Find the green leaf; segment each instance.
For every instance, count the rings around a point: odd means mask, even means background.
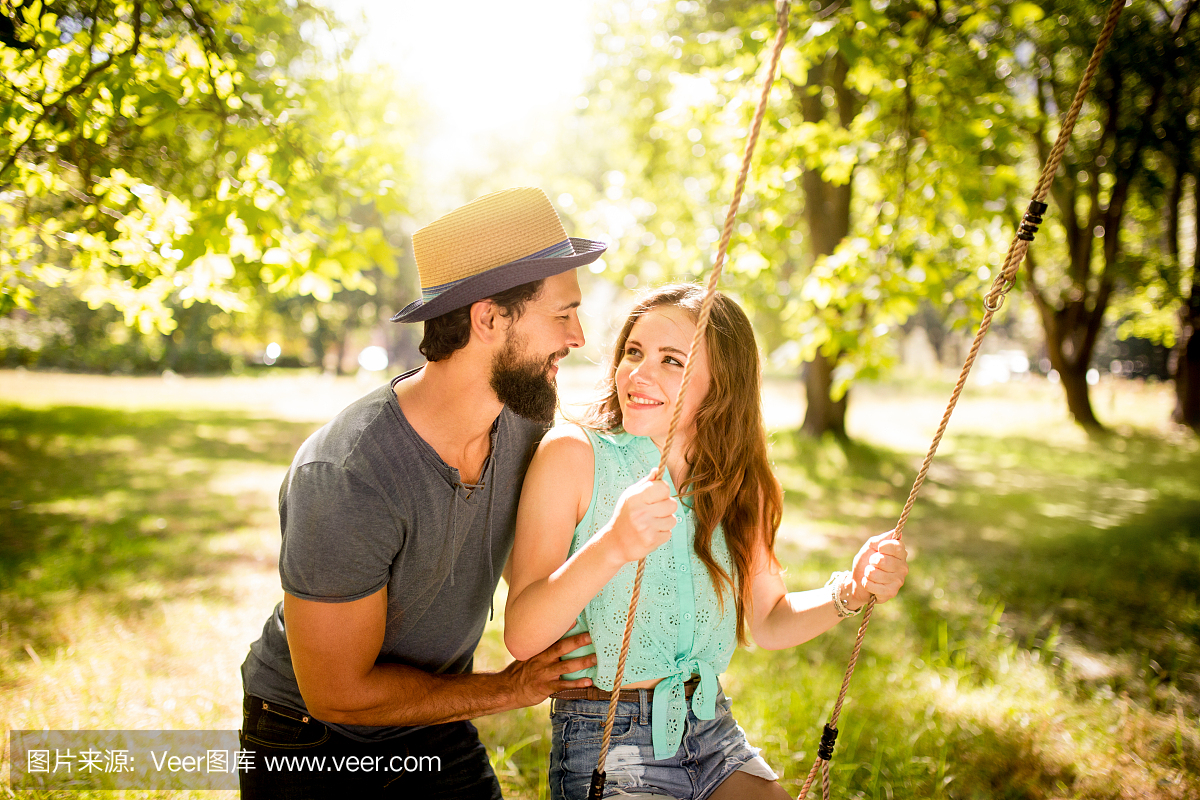
[[[1046,15],[1041,7],[1031,2],[1019,2],[1013,4],[1009,10],[1009,15],[1013,25],[1019,29],[1026,27],[1041,20]]]
[[[42,0],[34,0],[20,10],[25,21],[36,29],[40,28],[40,19],[42,15],[43,5]]]

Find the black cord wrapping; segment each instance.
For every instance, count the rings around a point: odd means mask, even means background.
[[[1033,241],[1034,236],[1043,220],[1043,215],[1046,211],[1048,207],[1046,203],[1035,201],[1031,201],[1017,233],[1017,238],[1027,241]]]
[[[838,729],[828,724],[825,724],[818,750],[818,757],[825,761],[831,760],[835,743],[838,733]]]
[[[605,773],[596,768],[593,772],[591,783],[588,794],[588,800],[602,800],[605,784]]]

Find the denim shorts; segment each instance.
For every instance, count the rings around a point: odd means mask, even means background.
[[[654,761],[651,720],[652,690],[640,690],[640,701],[618,702],[606,765],[605,797],[622,797],[641,794],[688,800],[704,800],[732,773],[741,770],[772,781],[778,778],[754,747],[749,746],[744,732],[730,714],[730,704],[722,690],[717,696],[714,720],[699,720],[689,709],[681,745],[672,758]],[[552,748],[550,762],[550,787],[552,800],[586,800],[593,772],[597,764],[608,701],[552,700]]]

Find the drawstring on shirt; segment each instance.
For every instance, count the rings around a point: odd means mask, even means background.
[[[488,479],[489,485],[489,493],[486,513],[485,534],[485,559],[488,563],[489,573],[489,584],[493,589],[489,603],[489,621],[494,620],[494,604],[495,584],[494,565],[492,555],[492,540],[491,531],[492,511],[496,478],[494,474]]]
[[[450,562],[449,569],[450,584],[452,588],[455,584],[454,572],[458,552],[457,539],[458,534],[457,527],[457,512],[460,498],[459,493],[460,488],[466,488],[460,483],[453,488],[453,497],[451,513],[449,518],[448,539],[450,543]]]

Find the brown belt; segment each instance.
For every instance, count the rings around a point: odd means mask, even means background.
[[[611,692],[594,686],[589,687],[563,690],[552,694],[551,698],[564,700],[577,699],[606,702],[610,700]],[[623,689],[618,694],[618,701],[623,702],[640,702],[640,689]],[[694,677],[684,684],[685,698],[691,698],[699,684],[699,678]]]

